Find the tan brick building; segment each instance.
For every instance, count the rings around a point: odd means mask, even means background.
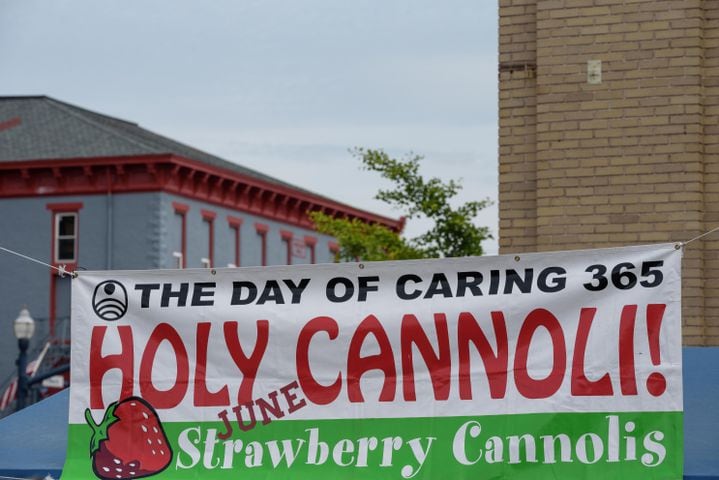
[[[500,253],[615,246],[686,240],[719,225],[719,1],[591,0],[500,0],[500,194]],[[684,259],[684,339],[686,345],[719,345],[719,232],[687,246]]]

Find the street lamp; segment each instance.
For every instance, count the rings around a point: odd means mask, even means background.
[[[18,345],[20,353],[16,362],[18,369],[18,382],[16,411],[24,409],[28,391],[28,379],[26,370],[27,366],[27,351],[29,346],[29,342],[33,335],[35,330],[35,323],[27,308],[23,307],[13,324],[13,328],[15,336],[18,340]]]

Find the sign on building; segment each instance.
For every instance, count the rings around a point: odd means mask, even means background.
[[[72,376],[68,454],[65,478],[127,479],[154,476],[159,479],[268,478],[466,479],[483,478],[680,478],[683,466],[680,289],[680,249],[668,245],[525,255],[377,263],[206,270],[81,272],[72,287]]]

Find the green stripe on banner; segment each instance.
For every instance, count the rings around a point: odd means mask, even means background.
[[[275,479],[282,478],[305,479],[329,478],[336,479],[580,479],[676,479],[681,477],[683,461],[682,412],[657,412],[621,413],[559,413],[469,417],[454,417],[275,421],[243,433],[233,421],[233,434],[225,441],[217,436],[227,431],[221,422],[195,423],[165,423],[164,427],[173,450],[173,459],[169,467],[153,478],[194,479]],[[86,425],[72,424],[70,430],[67,464],[62,477],[72,479],[95,478],[89,453],[91,429]]]

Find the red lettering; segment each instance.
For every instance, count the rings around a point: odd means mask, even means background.
[[[435,329],[439,346],[439,354],[435,353],[431,342],[416,317],[410,314],[404,316],[401,325],[401,351],[404,399],[408,401],[416,401],[415,383],[414,378],[413,345],[417,347],[427,367],[431,378],[435,400],[447,400],[450,392],[451,358],[447,322],[445,314],[438,313],[434,315]]]
[[[280,401],[279,396],[281,392],[287,406],[287,413],[291,413],[307,405],[306,401],[291,391],[299,388],[298,382],[294,381],[277,390],[271,392],[264,398],[258,398],[253,401],[236,406],[232,410],[235,414],[238,427],[243,431],[249,431],[256,427],[257,421],[256,409],[262,417],[262,424],[266,425],[270,423],[275,419],[282,419],[286,414]],[[217,436],[224,441],[232,435],[233,428],[228,418],[228,410],[224,410],[217,415],[222,421],[226,430]],[[243,408],[248,412],[249,418],[248,422],[244,422],[242,412]]]
[[[391,344],[384,329],[378,319],[373,315],[368,315],[359,325],[350,343],[347,364],[347,375],[348,397],[351,402],[363,402],[364,398],[361,391],[360,380],[365,373],[372,370],[381,370],[384,374],[384,384],[379,397],[379,401],[394,401],[396,386],[396,369]],[[360,356],[361,350],[365,340],[371,333],[375,338],[380,350],[379,354],[364,357]]]
[[[585,372],[585,357],[588,338],[597,308],[582,308],[580,312],[580,316],[575,343],[572,366],[571,393],[574,396],[609,396],[613,395],[613,390],[611,380],[609,373],[605,373],[599,380],[593,381],[587,378]]]
[[[491,399],[503,399],[506,393],[509,351],[506,324],[503,312],[496,311],[491,314],[497,346],[496,354],[475,318],[468,312],[460,313],[458,323],[459,375],[459,388],[460,398],[464,400],[472,399],[471,369],[469,343],[473,344],[481,356],[487,377]]]
[[[238,393],[238,404],[243,404],[252,401],[252,395],[254,382],[256,378],[260,363],[262,359],[268,343],[269,333],[269,322],[265,320],[256,321],[257,337],[254,350],[249,357],[245,355],[239,340],[238,327],[238,322],[234,321],[224,323],[224,334],[226,343],[230,353],[235,363],[242,373],[243,377],[241,383]]]
[[[637,390],[635,366],[634,353],[634,336],[637,305],[626,305],[622,310],[620,321],[619,342],[619,366],[620,388],[623,395],[637,395]]]
[[[241,374],[231,383],[239,382],[237,407],[233,409],[239,428],[246,431],[254,427],[258,420],[265,424],[312,403],[319,405],[330,404],[340,397],[345,381],[349,402],[365,402],[361,384],[362,376],[377,369],[383,376],[372,374],[372,385],[381,386],[377,399],[382,402],[394,401],[397,395],[398,365],[402,375],[403,400],[417,402],[417,374],[424,383],[430,378],[434,400],[447,401],[450,396],[455,360],[460,400],[472,400],[473,382],[480,381],[483,367],[489,398],[502,399],[506,397],[508,376],[513,372],[517,393],[528,399],[549,398],[560,390],[567,372],[567,362],[571,360],[570,394],[579,397],[614,395],[612,381],[619,374],[621,395],[638,395],[635,362],[635,331],[637,305],[627,305],[622,308],[618,334],[618,370],[595,371],[587,362],[589,339],[598,308],[584,307],[580,309],[572,360],[567,358],[567,347],[561,323],[549,310],[539,307],[528,314],[519,328],[513,365],[509,365],[509,341],[505,317],[502,311],[491,311],[491,328],[487,317],[481,323],[469,312],[460,312],[457,319],[457,359],[453,357],[447,317],[445,313],[433,313],[434,333],[428,321],[410,312],[402,316],[398,333],[400,352],[394,352],[386,330],[376,315],[368,315],[357,326],[347,346],[346,370],[327,375],[326,367],[315,377],[310,364],[310,347],[322,349],[323,341],[314,337],[323,331],[331,343],[339,337],[339,324],[329,316],[315,317],[301,328],[295,354],[297,380],[253,402],[253,389],[269,340],[269,321],[256,321],[256,338],[251,350],[242,347],[238,321],[223,323],[224,344],[222,355],[229,354]],[[133,395],[136,380],[141,395],[158,409],[174,408],[186,398],[192,380],[191,400],[196,407],[227,406],[232,402],[229,384],[214,384],[208,360],[213,324],[205,321],[196,324],[194,365],[190,365],[187,348],[177,330],[167,323],[161,323],[154,328],[142,352],[137,379],[135,373],[132,326],[118,326],[108,341],[108,326],[93,326],[89,356],[90,408],[103,409],[103,379],[108,372],[117,369],[122,375],[120,399]],[[647,332],[652,365],[661,367],[660,333],[665,304],[647,305]],[[657,397],[666,391],[666,378],[657,370],[647,378],[647,391]],[[218,415],[225,428],[220,439],[231,438],[232,428],[226,409]],[[552,345],[544,346],[544,333],[535,341],[535,335],[541,327],[547,331]],[[160,377],[169,368],[176,368],[175,378]],[[103,353],[104,341],[111,343],[115,351]],[[362,356],[368,345],[377,353]],[[529,359],[530,351],[538,352],[543,350],[536,358]],[[243,422],[243,407],[251,416]],[[297,390],[304,392],[304,398],[297,395]],[[477,353],[483,365],[477,365]],[[190,366],[195,372],[190,380]]]
[[[288,408],[287,412],[290,414],[306,406],[306,401],[302,398],[298,399],[297,395],[292,391],[299,388],[298,381],[294,381],[280,388],[280,392],[284,395]]]
[[[253,406],[254,406],[254,402],[251,401],[246,403],[238,405],[231,410],[236,414],[236,419],[238,426],[241,430],[246,432],[251,430],[255,427],[256,423],[256,418]],[[250,418],[249,423],[244,423],[242,416],[242,407],[248,410]]]
[[[218,414],[218,418],[222,420],[225,430],[223,433],[218,433],[218,439],[225,440],[231,437],[233,430],[228,418],[228,414],[227,410],[223,410]]]
[[[566,344],[561,325],[556,317],[546,309],[538,308],[529,313],[520,330],[518,338],[514,366],[515,382],[519,393],[527,398],[534,399],[547,398],[556,393],[561,386],[566,368]],[[539,327],[544,327],[550,335],[552,343],[553,355],[553,363],[551,372],[544,379],[535,379],[530,376],[527,370],[529,348],[535,332]]]
[[[334,382],[328,386],[323,385],[317,382],[312,374],[309,363],[309,346],[313,336],[317,333],[323,331],[327,333],[330,340],[336,339],[340,330],[335,320],[329,317],[320,316],[311,320],[301,329],[298,339],[296,354],[296,365],[299,384],[306,398],[313,403],[320,405],[325,405],[334,401],[338,396],[341,390],[342,376],[340,372]]]
[[[262,417],[263,418],[262,423],[264,425],[268,424],[272,421],[267,414],[268,411],[277,419],[284,417],[284,413],[278,401],[278,391],[273,391],[268,394],[268,397],[272,403],[271,404],[263,398],[259,398],[255,400],[255,403],[259,409]]]
[[[118,326],[117,331],[120,339],[121,349],[120,353],[102,356],[102,346],[108,326],[95,326],[92,330],[89,359],[90,399],[90,408],[95,409],[105,408],[102,395],[102,381],[105,374],[110,370],[116,368],[121,371],[122,379],[120,398],[125,398],[133,395],[134,356],[133,349],[133,338],[131,326]]]
[[[647,331],[649,343],[650,357],[653,365],[659,366],[661,362],[661,351],[660,334],[663,316],[666,306],[665,304],[649,304],[647,307]],[[663,374],[657,372],[653,372],[648,376],[646,384],[648,392],[654,396],[661,396],[666,390],[666,379]]]
[[[227,385],[224,385],[218,392],[210,392],[207,386],[206,373],[209,336],[212,324],[209,322],[202,322],[197,324],[196,347],[196,359],[194,383],[194,397],[193,401],[195,406],[224,406],[229,404],[229,394]]]
[[[157,409],[172,408],[178,405],[186,394],[189,382],[189,361],[187,351],[179,334],[173,327],[166,323],[161,323],[156,326],[149,338],[141,360],[139,378],[141,396]],[[173,386],[166,390],[160,390],[155,387],[152,380],[152,372],[156,355],[160,345],[164,341],[168,341],[174,353],[174,358],[177,371]]]

